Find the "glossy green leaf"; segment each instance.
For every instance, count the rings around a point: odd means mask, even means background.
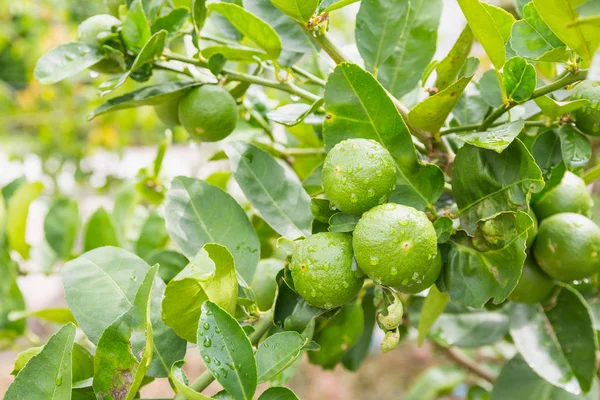
[[[68,198],[59,198],[52,203],[45,218],[44,225],[45,238],[48,243],[60,258],[64,259],[68,259],[70,255],[78,233],[80,223],[79,218],[79,209],[76,201]]]
[[[298,103],[288,104],[269,112],[266,116],[272,121],[287,126],[294,126],[303,121],[306,117],[320,108],[323,103],[324,99],[321,98],[311,105],[302,103]]]
[[[453,168],[453,193],[460,212],[460,220],[464,229],[469,233],[474,232],[478,220],[490,217],[501,211],[527,211],[530,194],[542,191],[544,183],[540,170],[532,156],[524,145],[518,138],[500,154],[470,145],[465,145],[458,151]]]
[[[598,349],[598,345],[590,309],[581,295],[573,289],[565,285],[560,287],[559,293],[554,296],[550,304],[540,305],[513,304],[511,309],[510,322],[510,333],[518,350],[528,365],[540,376],[552,384],[562,388],[571,393],[578,394],[582,391],[586,392],[590,390],[596,371],[597,364],[595,354]]]
[[[35,67],[34,74],[35,78],[42,84],[53,84],[78,73],[92,66],[103,59],[105,55],[97,48],[86,43],[75,42],[61,45],[60,45],[40,57],[37,62]]]
[[[25,304],[22,292],[17,284],[18,265],[10,257],[8,251],[2,249],[0,252],[0,275],[3,277],[0,281],[0,298],[2,302],[0,309],[0,334],[8,336],[17,336],[23,334],[25,327],[25,320],[21,320],[11,321],[8,317],[11,313],[18,312],[23,312],[25,309]]]
[[[473,77],[479,64],[477,59],[469,58],[462,71],[459,75],[459,79],[443,90],[432,96],[427,98],[416,105],[409,113],[408,118],[412,125],[421,129],[436,133],[444,124],[448,116],[458,101],[466,87]]]
[[[465,373],[453,367],[431,367],[426,370],[417,376],[415,380],[411,384],[403,398],[405,400],[434,400],[439,399],[441,395],[450,391],[465,380]]]
[[[487,70],[482,76],[478,83],[479,91],[480,89],[481,96],[488,105],[495,108],[500,106],[504,104],[503,95],[503,90],[500,83],[499,77],[499,73],[494,70]]]
[[[197,34],[199,34],[204,26],[207,17],[208,11],[206,7],[206,0],[192,0],[191,6],[192,20]]]
[[[438,282],[443,290],[449,294],[452,300],[466,306],[478,308],[483,307],[491,298],[496,305],[502,302],[512,291],[518,282],[526,256],[525,251],[525,245],[528,229],[532,226],[533,222],[527,214],[519,211],[515,213],[511,212],[504,212],[478,222],[472,238],[464,231],[457,232],[450,240],[446,263],[443,268]]]
[[[134,398],[151,363],[154,346],[151,318],[151,311],[152,289],[158,270],[158,265],[154,265],[145,275],[142,282],[128,311],[111,323],[102,334],[98,342],[94,359],[94,369],[93,388],[98,397],[105,399],[112,399],[116,400],[125,399],[129,400]],[[135,338],[144,337],[143,343],[136,343]]]
[[[436,219],[433,224],[436,231],[436,234],[438,238],[438,243],[446,243],[455,232],[453,220],[449,217],[443,216]]]
[[[589,161],[592,155],[592,150],[590,142],[588,138],[574,129],[572,125],[565,124],[558,130],[558,134],[561,144],[562,158],[568,170],[575,171],[584,167]]]
[[[172,250],[158,250],[149,254],[146,260],[149,265],[159,264],[159,275],[164,282],[167,283],[172,279],[188,265],[189,260],[179,252]]]
[[[162,316],[165,323],[172,328],[181,337],[190,342],[195,342],[202,304],[207,300],[214,302],[230,314],[234,315],[238,293],[238,286],[234,262],[230,252],[223,246],[216,244],[206,244],[182,271],[168,283],[162,303],[163,307]]]
[[[202,306],[202,312],[198,326],[197,337],[198,348],[206,366],[221,385],[236,399],[251,400],[256,389],[257,383],[257,371],[256,362],[250,341],[238,322],[225,311],[210,301],[205,301]]]
[[[514,23],[510,40],[511,46],[518,56],[528,59],[544,61],[563,61],[568,59],[569,54],[564,43],[552,32],[539,15],[533,2],[525,5],[523,9],[523,19]]]
[[[63,325],[71,322],[76,324],[76,321],[71,311],[67,308],[48,308],[34,311],[14,311],[9,314],[9,320],[14,321],[31,317],[33,317]]]
[[[256,359],[258,371],[258,382],[261,383],[267,381],[291,365],[300,355],[306,341],[299,333],[290,331],[275,334],[262,341],[256,352]]]
[[[458,137],[460,140],[477,147],[494,151],[498,153],[502,153],[522,131],[524,127],[524,120],[517,120],[519,121],[509,122],[500,126],[488,129],[487,131],[462,134]]]
[[[151,32],[155,33],[161,30],[166,30],[169,36],[174,36],[181,28],[189,18],[190,12],[187,7],[178,7],[171,9],[168,13],[157,18],[153,23],[151,28]]]
[[[566,167],[563,161],[561,141],[557,133],[552,130],[548,130],[537,137],[532,147],[532,153],[538,166],[541,170],[545,185],[542,191],[532,194],[531,199],[531,204],[535,204],[543,195],[560,183],[566,170]]]
[[[71,398],[72,376],[72,359],[71,355],[76,331],[75,325],[67,324],[51,337],[41,352],[33,357],[20,372],[5,393],[4,399],[9,400],[34,399],[63,400]]]
[[[330,226],[329,229],[330,232],[342,232],[340,233],[348,232],[352,232],[361,216],[360,215],[356,215],[340,213],[335,213],[337,214],[332,215],[329,221]]]
[[[360,0],[322,0],[319,5],[318,12],[319,14],[325,12],[330,13],[328,12],[334,11],[359,1]]]
[[[377,78],[395,97],[399,98],[414,89],[421,77],[423,72],[431,60],[436,50],[437,33],[442,7],[442,0],[410,0],[409,5],[409,13],[399,13],[404,16],[401,24],[402,30],[400,34],[396,35],[396,41],[392,45],[393,50],[390,56],[386,58],[374,72]],[[398,9],[406,0],[402,1],[394,0],[394,10],[386,14],[399,15]],[[384,15],[372,15],[373,23],[381,26]],[[387,44],[385,42],[380,44],[384,48]],[[395,22],[390,21],[390,26],[394,26]],[[391,0],[377,0],[387,2]]]
[[[579,14],[577,7],[582,4],[582,0],[534,0],[533,2],[541,18],[558,38],[586,61],[591,61],[594,53],[600,45],[600,24],[596,23],[588,24],[576,24]]]
[[[227,19],[232,25],[261,48],[273,59],[277,59],[281,53],[282,47],[281,41],[276,31],[264,21],[236,4],[226,3],[212,3],[208,5],[209,11],[217,12]]]
[[[119,236],[116,230],[114,221],[110,214],[105,209],[101,207],[93,213],[86,225],[84,235],[84,251],[88,251],[97,248],[105,246],[114,246],[118,247],[120,244]]]
[[[525,60],[519,57],[511,57],[506,63],[503,70],[503,85],[508,98],[508,99],[519,103],[528,100],[535,90],[537,81],[535,68]]]
[[[553,385],[534,372],[527,364],[521,355],[517,354],[509,361],[503,367],[494,386],[490,400],[520,399],[553,400],[597,400],[600,396],[600,386],[597,379],[594,380],[594,384],[592,389],[587,395],[575,395]]]
[[[176,177],[173,181],[165,203],[166,226],[171,238],[186,257],[193,258],[206,243],[216,243],[226,246],[234,257],[236,269],[241,276],[247,281],[251,280],[259,258],[260,243],[257,236],[244,211],[231,196],[218,188],[200,180],[184,177]],[[224,221],[222,216],[228,216],[228,220]]]
[[[16,251],[25,259],[29,258],[30,245],[26,241],[26,230],[30,204],[34,200],[40,195],[43,189],[43,184],[39,182],[25,184],[19,187],[10,198],[7,205],[7,218],[6,216],[7,229],[6,233],[10,248]]]
[[[267,223],[280,234],[292,240],[302,236],[307,236],[311,234],[312,215],[310,208],[310,198],[302,186],[300,181],[291,169],[276,160],[266,152],[250,144],[242,142],[234,142],[225,149],[230,162],[232,172],[236,181],[240,186],[246,197]]]
[[[140,234],[135,244],[135,253],[143,259],[147,259],[151,253],[166,246],[169,240],[169,237],[165,227],[165,223],[164,219],[157,211],[153,211],[149,215],[142,226]]]
[[[274,386],[276,387],[271,387],[261,394],[258,400],[299,400],[293,391],[285,387],[280,387]]]
[[[452,48],[448,54],[436,67],[436,71],[437,75],[434,87],[442,91],[455,82],[462,67],[465,63],[469,55],[473,42],[474,37],[471,28],[467,24]]]
[[[392,154],[398,167],[400,183],[397,188],[398,196],[402,199],[401,203],[420,209],[430,206],[438,199],[442,192],[444,180],[442,171],[435,165],[425,165],[420,163],[409,132],[400,115],[384,90],[377,82],[372,75],[355,65],[345,63],[339,65],[329,77],[325,92],[326,111],[329,115],[324,121],[324,135],[326,143],[326,149],[330,149],[342,140],[354,138],[364,138],[377,140]]]
[[[425,339],[425,338],[438,318],[442,313],[446,307],[451,297],[446,293],[440,292],[436,285],[433,285],[430,289],[424,302],[421,311],[418,327],[418,343],[421,347]]]
[[[176,391],[182,395],[189,400],[209,400],[212,398],[205,396],[200,393],[195,391],[188,386],[188,380],[184,370],[182,368],[186,361],[182,360],[174,363],[171,369],[171,372],[169,376],[175,387]]]
[[[308,22],[314,14],[320,1],[321,0],[272,0],[272,3],[285,14],[296,21],[304,24]]]
[[[134,0],[129,5],[129,9],[122,25],[121,35],[126,46],[135,53],[138,54],[152,35],[151,28],[145,13],[142,0]]]
[[[539,106],[543,113],[552,120],[554,120],[560,116],[586,106],[590,103],[587,99],[580,99],[568,101],[558,101],[551,98],[547,96],[542,96],[534,99],[535,103]]]

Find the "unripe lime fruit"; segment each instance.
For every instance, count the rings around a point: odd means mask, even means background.
[[[538,220],[536,215],[530,207],[528,214],[531,218],[533,221],[533,225],[527,232],[526,248],[531,248],[534,243],[538,233]]]
[[[352,239],[348,234],[323,232],[312,235],[297,245],[291,259],[290,268],[296,292],[304,298],[308,304],[322,308],[332,308],[348,303],[358,292],[361,288],[364,280],[364,274],[353,264]]]
[[[551,293],[554,287],[554,281],[539,268],[531,257],[528,257],[525,261],[521,276],[515,288],[508,297],[510,300],[521,303],[533,304],[538,303],[546,299]]]
[[[559,184],[551,189],[540,198],[533,206],[536,215],[539,219],[543,219],[555,214],[569,212],[575,213],[590,217],[593,209],[593,201],[583,179],[572,173],[567,171]]]
[[[335,207],[345,213],[352,214],[360,214],[379,204],[385,202],[395,187],[396,181],[396,173],[394,160],[389,152],[380,144],[374,140],[362,139],[349,139],[336,144],[328,153],[325,160],[322,173],[324,190],[327,197]]]
[[[190,135],[203,141],[212,142],[221,140],[228,136],[236,127],[238,119],[238,114],[237,105],[234,98],[226,90],[221,87],[216,85],[207,84],[190,90],[181,101],[179,105],[179,119],[181,123]]]
[[[250,285],[255,295],[257,307],[262,311],[269,310],[273,305],[275,299],[277,284],[275,280],[278,272],[284,267],[284,262],[277,259],[264,259],[259,261],[254,276]]]
[[[573,90],[572,99],[585,99],[590,101],[590,105],[575,110],[572,114],[576,122],[576,126],[585,133],[591,136],[600,136],[600,86],[597,82],[585,81],[581,83]]]
[[[579,214],[571,213],[560,213],[552,216],[542,221],[534,247],[534,253],[536,261],[543,271],[554,279],[565,282],[581,279],[597,272],[600,267],[600,228],[588,218]]]
[[[412,294],[417,294],[430,287],[435,283],[440,274],[442,266],[442,258],[440,250],[430,264],[430,266],[423,276],[420,283],[419,283],[418,279],[416,282],[412,281],[406,286],[402,285],[396,288],[402,292]]]
[[[104,43],[103,36],[107,36],[115,32],[117,28],[121,25],[121,21],[119,19],[107,14],[99,14],[91,17],[82,22],[78,27],[77,34],[77,39],[78,41],[87,43],[93,46],[99,47]],[[99,73],[112,74],[123,71],[121,64],[115,60],[111,59],[104,59],[93,65],[90,69]]]
[[[399,288],[407,288],[424,284],[430,270],[435,264],[435,258],[437,254],[437,237],[434,227],[425,214],[411,207],[391,203],[387,203],[376,207],[364,213],[355,228],[353,235],[353,246],[355,257],[360,268],[365,273],[378,284]]]
[[[179,104],[181,100],[181,97],[177,97],[166,101],[160,104],[155,106],[155,111],[158,117],[165,125],[172,126],[180,125],[179,114]]]

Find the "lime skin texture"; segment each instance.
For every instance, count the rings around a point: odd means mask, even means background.
[[[525,261],[521,276],[515,288],[508,297],[511,300],[515,302],[530,304],[535,304],[543,301],[549,297],[555,287],[554,280],[543,272],[532,257],[528,257]]]
[[[593,209],[593,200],[589,192],[583,179],[567,170],[559,184],[551,189],[540,198],[533,206],[536,216],[541,220],[555,214],[566,212],[571,212],[590,217]]]
[[[576,86],[576,87],[573,91],[572,100],[583,99],[589,100],[589,105],[579,108],[572,113],[573,118],[575,119],[576,125],[581,131],[588,135],[596,137],[600,137],[600,86],[597,82],[585,81]]]

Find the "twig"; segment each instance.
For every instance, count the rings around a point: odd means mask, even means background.
[[[443,350],[449,358],[455,362],[481,378],[493,384],[496,380],[496,376],[492,373],[486,369],[480,366],[474,361],[468,357],[465,353],[458,349],[451,347],[445,347],[434,342],[435,346],[439,349]]]
[[[479,124],[472,124],[470,125],[464,125],[456,127],[448,128],[440,131],[440,135],[445,135],[453,133],[465,132],[470,131],[479,130],[481,125]],[[553,124],[549,124],[544,121],[525,121],[524,124],[525,126],[534,127],[548,127],[548,128],[557,126],[559,125]],[[507,122],[493,122],[489,127],[494,127],[502,125]]]

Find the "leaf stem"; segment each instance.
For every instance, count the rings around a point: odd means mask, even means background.
[[[584,173],[582,178],[584,181],[586,185],[587,185],[593,182],[597,179],[600,178],[600,165],[597,165],[592,168],[588,170]]]
[[[560,89],[566,86],[577,82],[583,80],[587,77],[588,70],[582,70],[577,72],[568,74],[549,84],[536,89],[528,100],[531,100],[545,95]],[[495,109],[482,123],[479,129],[483,131],[486,129],[502,115],[513,107],[517,105],[517,103],[510,103],[508,104],[504,104]]]
[[[435,346],[439,349],[443,350],[450,359],[468,370],[472,373],[489,382],[493,384],[496,380],[496,376],[492,373],[486,369],[478,365],[475,361],[470,358],[462,351],[456,348],[450,347],[445,347],[434,342]]]
[[[293,71],[299,75],[307,79],[311,82],[319,86],[324,87],[325,87],[326,83],[326,81],[305,70],[301,68],[296,66],[292,66],[292,71]]]
[[[472,124],[470,125],[466,125],[455,127],[445,129],[440,132],[441,135],[445,135],[453,133],[457,133],[471,131],[480,129],[481,124]],[[525,126],[534,127],[553,127],[557,124],[549,124],[544,121],[525,121],[524,124]],[[488,128],[502,125],[506,122],[494,122]]]

